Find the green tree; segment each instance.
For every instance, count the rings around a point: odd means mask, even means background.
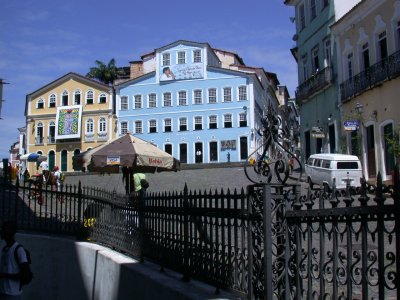
[[[108,63],[107,65],[103,62],[99,60],[94,61],[96,65],[95,67],[91,67],[89,72],[85,75],[90,78],[96,79],[106,84],[112,84],[117,77],[117,71],[116,62],[114,58],[112,58]]]
[[[396,160],[396,163],[399,164],[400,162],[400,128],[394,130],[393,134],[389,135],[386,135],[386,143],[388,146],[388,148],[389,152],[393,154]]]

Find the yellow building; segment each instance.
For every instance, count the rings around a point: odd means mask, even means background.
[[[364,0],[357,5],[331,27],[336,39],[336,46],[338,57],[338,72],[340,87],[340,95],[339,104],[341,108],[347,140],[347,149],[348,153],[359,155],[363,165],[364,174],[367,179],[374,181],[378,173],[381,173],[383,180],[390,180],[395,158],[389,149],[386,137],[393,137],[394,130],[399,127],[400,121],[399,112],[400,76],[400,0]]]
[[[116,137],[115,126],[115,117],[113,103],[113,89],[109,86],[75,73],[69,73],[26,96],[25,116],[26,120],[26,152],[47,155],[49,168],[51,171],[57,164],[62,171],[73,171],[72,156],[102,144]],[[30,162],[27,167],[32,175],[37,172],[37,164]]]

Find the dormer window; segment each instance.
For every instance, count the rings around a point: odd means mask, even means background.
[[[178,64],[185,64],[186,62],[186,52],[182,51],[179,51],[178,54]]]
[[[67,106],[68,104],[68,97],[69,99],[68,91],[64,91],[62,95],[62,104],[63,106]]]
[[[37,103],[37,108],[39,109],[43,109],[44,107],[44,103],[43,99],[39,99]]]
[[[170,64],[170,53],[163,53],[162,56],[162,65],[165,66],[169,66]]]

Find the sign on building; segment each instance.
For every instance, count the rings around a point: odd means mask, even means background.
[[[65,106],[57,108],[56,128],[55,137],[57,139],[62,139],[81,138],[81,129],[82,105],[76,105],[74,106]]]
[[[317,138],[325,138],[325,133],[323,132],[323,128],[321,127],[312,127],[311,134],[312,137]]]
[[[236,140],[222,140],[221,143],[221,150],[229,150],[227,149],[235,150],[236,148]]]
[[[345,121],[344,124],[344,130],[347,131],[357,131],[359,128],[359,121],[357,120],[353,120],[351,121]]]

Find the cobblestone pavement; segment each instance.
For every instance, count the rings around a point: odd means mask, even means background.
[[[242,188],[246,191],[246,187],[251,183],[246,176],[243,167],[239,166],[229,167],[202,169],[183,170],[176,172],[166,172],[150,174],[146,175],[150,185],[148,192],[182,191],[186,183],[189,190],[213,191],[222,189],[227,192],[228,188],[232,192],[236,189],[239,193]],[[107,174],[101,175],[97,173],[88,174],[80,173],[76,174],[67,175],[65,182],[67,184],[77,185],[81,181],[82,186],[91,187],[96,187],[112,191],[115,189],[117,193],[125,193],[124,185],[122,181],[122,174]],[[254,171],[250,170],[251,175],[255,175]]]

